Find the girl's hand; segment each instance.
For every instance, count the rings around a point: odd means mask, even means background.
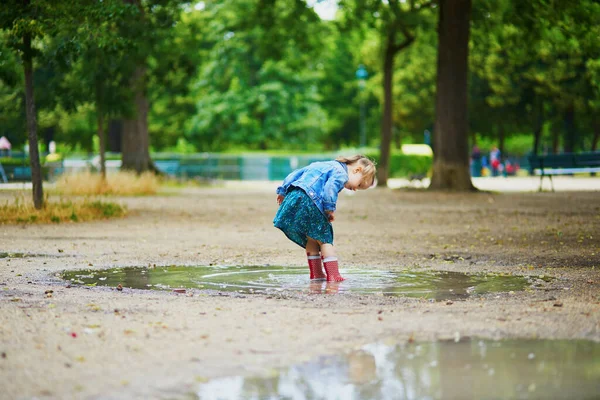
[[[276,200],[278,205],[281,205],[282,201],[283,201],[284,197],[283,195],[277,195],[277,200]]]
[[[329,222],[333,222],[335,220],[335,216],[334,212],[327,212]]]

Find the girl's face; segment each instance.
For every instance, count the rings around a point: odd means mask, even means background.
[[[364,190],[369,188],[372,183],[370,178],[364,176],[362,166],[350,165],[348,167],[348,172],[349,178],[344,187],[347,189],[354,191],[359,190]]]

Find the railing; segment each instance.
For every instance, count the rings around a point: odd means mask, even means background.
[[[153,160],[157,168],[166,175],[178,178],[189,179],[214,180],[282,180],[292,171],[307,165],[313,162],[333,159],[336,155],[330,154],[291,156],[245,155],[225,155],[206,153],[187,155],[157,153],[152,155]],[[98,171],[100,167],[99,156],[90,158],[74,159],[68,158],[64,160],[44,164],[43,171],[44,179],[52,181],[62,174],[92,171]],[[9,172],[6,165],[8,181],[24,181],[31,180],[31,171],[28,164],[22,165],[11,165]],[[108,154],[105,164],[108,173],[113,173],[119,171],[121,167],[121,159],[112,159],[116,154]]]

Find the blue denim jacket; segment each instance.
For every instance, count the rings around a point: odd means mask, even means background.
[[[286,177],[281,186],[277,187],[277,194],[285,196],[291,186],[300,188],[304,190],[323,214],[327,216],[327,212],[332,212],[336,210],[336,204],[339,192],[343,189],[345,184],[349,180],[346,164],[338,161],[328,161],[324,162],[315,162],[305,167],[292,172]]]

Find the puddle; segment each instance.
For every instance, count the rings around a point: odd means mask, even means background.
[[[514,340],[498,341],[472,340],[457,343],[451,342],[417,343],[393,346],[373,344],[346,355],[323,357],[315,361],[273,371],[266,377],[235,377],[215,379],[200,385],[192,396],[202,400],[257,399],[267,400],[272,399],[397,399],[414,400],[441,399],[597,399],[600,392],[600,344],[588,341]]]
[[[465,298],[474,294],[497,292],[519,291],[530,285],[537,284],[534,279],[519,276],[483,275],[473,275],[451,272],[419,272],[409,271],[395,272],[347,268],[340,271],[346,280],[340,283],[319,281],[310,281],[308,277],[308,267],[293,267],[261,266],[249,267],[238,266],[218,267],[169,266],[152,268],[140,267],[132,267],[103,270],[89,270],[67,271],[60,277],[78,284],[116,287],[119,283],[126,288],[169,290],[176,288],[186,288],[205,289],[243,293],[272,293],[285,290],[310,293],[353,293],[376,294],[388,296],[399,296],[422,297],[440,300]]]

